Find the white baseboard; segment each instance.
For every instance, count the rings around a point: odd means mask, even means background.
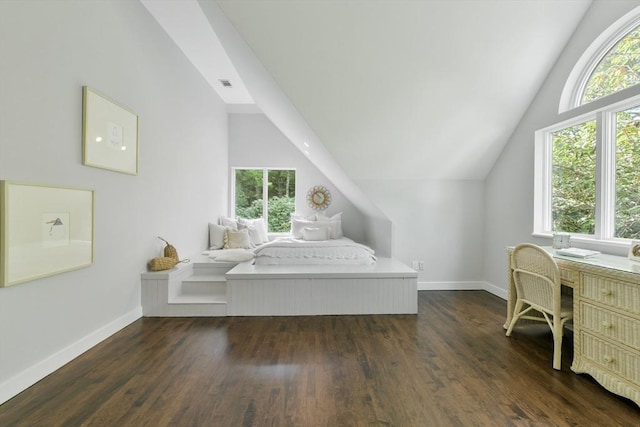
[[[484,288],[486,291],[491,293],[505,300],[507,300],[508,296],[507,290],[496,286],[488,282],[484,282],[485,286]]]
[[[466,281],[462,282],[417,282],[418,291],[441,290],[484,290],[506,300],[507,298],[507,291],[487,282],[477,281]]]
[[[72,344],[12,377],[0,384],[0,405],[66,364],[110,336],[142,317],[142,307],[138,307],[110,323],[84,337]]]

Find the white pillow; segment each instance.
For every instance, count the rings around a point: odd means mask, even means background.
[[[312,221],[316,221],[317,219],[317,214],[314,213],[310,215],[306,216],[302,214],[297,213],[293,213],[290,215],[291,219],[295,219]]]
[[[317,221],[312,224],[312,227],[326,227],[330,229],[330,239],[336,239],[340,238],[343,236],[342,232],[341,221]]]
[[[247,230],[250,237],[251,242],[253,246],[259,246],[263,244],[262,238],[261,238],[260,234],[254,226],[250,226],[245,228],[241,228],[241,230]]]
[[[291,234],[293,238],[298,239],[302,239],[303,237],[302,232],[305,227],[316,227],[316,222],[292,217],[291,220]]]
[[[319,213],[315,215],[315,219],[319,221],[329,220],[330,221],[336,220],[337,221],[341,221],[342,217],[342,212],[336,214],[331,217],[325,216],[327,215],[321,214]]]
[[[239,230],[238,229],[238,223],[236,219],[228,217],[220,217],[219,220],[220,225],[227,227],[235,231]]]
[[[343,237],[342,224],[341,220],[332,220],[331,223],[331,238],[334,239],[342,238]]]
[[[245,249],[249,249],[253,247],[251,243],[250,237],[247,229],[236,231],[228,230],[225,234],[225,242],[224,249],[237,249],[241,248]]]
[[[321,227],[317,228],[305,227],[302,230],[302,236],[303,240],[308,241],[322,241],[329,240],[331,235],[330,227]]]
[[[331,229],[331,239],[337,239],[343,237],[342,224],[341,220],[342,212],[336,214],[331,217],[326,216],[322,214],[316,214],[317,221],[315,222],[314,226],[329,226]]]
[[[224,239],[225,233],[227,229],[225,227],[215,224],[209,222],[209,248],[212,250],[216,249],[220,249],[224,247]]]
[[[265,243],[269,241],[267,233],[266,225],[263,218],[251,219],[238,218],[238,228],[249,228],[253,227],[258,235],[254,243],[258,245]]]
[[[267,232],[267,227],[264,218],[254,219],[254,224],[253,224],[259,234],[262,241],[262,243],[268,243],[269,241],[268,235]]]

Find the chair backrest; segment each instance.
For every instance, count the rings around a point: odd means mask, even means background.
[[[559,313],[561,305],[560,300],[560,293],[561,289],[559,268],[551,255],[537,245],[527,243],[523,243],[514,248],[511,259],[514,281],[519,298],[550,313]]]

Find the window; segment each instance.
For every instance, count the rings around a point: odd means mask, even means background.
[[[290,231],[290,216],[295,210],[295,188],[296,174],[294,169],[233,169],[234,174],[232,194],[234,198],[232,205],[234,209],[233,215],[249,219],[264,218],[268,226],[268,231],[274,233]]]
[[[634,239],[640,239],[640,106],[636,106],[616,113],[616,161],[615,190],[616,194],[615,203],[615,237]]]
[[[580,104],[585,104],[590,102],[640,83],[640,27],[636,27],[613,46],[599,62],[587,81],[583,95]]]
[[[640,7],[637,7],[622,17],[601,34],[586,50],[574,67],[568,78],[561,96],[559,111],[561,113],[631,87],[640,83]]]
[[[534,234],[547,235],[557,231],[569,232],[580,240],[622,245],[628,244],[624,239],[640,239],[640,96],[637,89],[595,104],[590,111],[536,132],[535,145]],[[596,39],[577,63],[568,79],[561,97],[560,111],[567,111],[640,84],[640,6],[621,18]]]
[[[640,239],[640,95],[628,100],[602,108],[592,113],[541,130],[536,133],[535,233],[548,234],[558,231],[568,232],[585,238],[614,241],[618,239]]]
[[[583,123],[567,127],[551,133],[552,195],[551,201],[552,223],[552,230],[574,233],[595,234],[595,191],[596,153],[595,136],[596,124],[594,120],[590,120]]]

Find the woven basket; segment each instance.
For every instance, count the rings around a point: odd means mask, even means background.
[[[162,238],[162,237],[158,236],[158,238],[166,243],[166,245],[164,249],[164,257],[169,258],[173,258],[177,262],[179,262],[179,257],[176,248],[169,243],[169,242]]]
[[[177,259],[170,257],[157,257],[150,260],[148,266],[149,270],[154,271],[160,271],[170,269],[174,267],[178,263]]]

